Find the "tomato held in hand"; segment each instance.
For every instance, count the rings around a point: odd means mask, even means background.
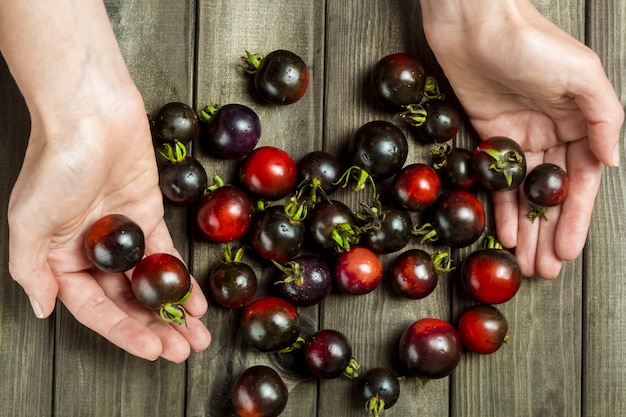
[[[287,196],[293,190],[297,177],[297,171],[295,162],[287,152],[281,149],[270,146],[263,146],[255,149],[247,155],[240,165],[239,174],[239,179],[244,189],[259,198],[271,201],[275,201]]]
[[[243,190],[235,186],[229,185],[219,187],[201,200],[196,215],[196,222],[202,234],[210,240],[216,243],[223,243],[233,241],[243,236],[249,228],[253,218],[254,208],[251,199]]]
[[[110,214],[101,218],[90,227],[85,235],[84,246],[86,256],[97,268],[106,272],[123,272],[131,269],[143,258],[145,246],[144,235],[139,225],[129,218],[120,214]]]
[[[493,191],[500,191],[516,189],[523,182],[526,175],[526,160],[524,152],[518,143],[512,139],[504,136],[496,136],[484,140],[477,146],[473,153],[474,169],[477,180],[487,189]]]
[[[507,339],[508,325],[507,320],[496,307],[486,304],[481,304],[470,307],[463,312],[457,324],[457,328],[463,344],[471,352],[482,354],[489,354],[498,350]]]
[[[531,206],[527,217],[533,222],[537,217],[543,217],[545,220],[545,208],[559,205],[564,201],[568,194],[569,188],[569,178],[566,172],[560,166],[550,163],[544,163],[535,167],[528,174],[523,185],[523,191]]]
[[[182,304],[187,300],[191,293],[191,281],[189,271],[183,262],[175,256],[164,253],[156,253],[143,258],[136,266],[132,274],[131,285],[133,293],[139,302],[147,308],[158,312],[164,321],[186,324],[186,312]]]
[[[288,389],[284,382],[278,373],[270,367],[262,365],[257,365],[249,368],[242,372],[236,380],[231,390],[231,400],[237,414],[241,417],[276,417],[280,415],[285,408],[288,401]]]

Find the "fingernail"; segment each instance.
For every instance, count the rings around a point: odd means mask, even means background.
[[[618,167],[619,166],[620,158],[620,153],[619,144],[617,144],[614,149],[613,152],[613,163],[614,167]]]
[[[42,319],[44,318],[44,314],[43,309],[41,305],[38,301],[31,297],[29,297],[30,303],[34,313],[35,314],[37,318]]]

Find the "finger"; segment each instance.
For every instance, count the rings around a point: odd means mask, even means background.
[[[517,245],[518,235],[518,200],[516,191],[505,191],[501,192],[492,192],[492,198],[494,209],[494,215],[498,241],[506,248],[512,248]]]

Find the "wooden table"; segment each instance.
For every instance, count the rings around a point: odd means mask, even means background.
[[[383,1],[328,0],[204,1],[172,2],[107,0],[108,11],[129,67],[144,97],[149,113],[168,101],[183,101],[197,108],[211,102],[239,102],[255,108],[264,126],[260,144],[282,147],[298,158],[314,148],[340,153],[351,132],[369,120],[392,117],[381,110],[363,90],[369,68],[386,53],[404,51],[421,58],[432,74],[442,76],[422,36],[419,2],[411,0]],[[517,297],[499,307],[509,320],[511,341],[500,351],[490,356],[465,355],[453,376],[429,382],[424,388],[414,379],[403,380],[401,398],[388,416],[626,416],[626,274],[624,210],[626,203],[624,176],[619,170],[605,170],[584,254],[575,261],[566,263],[558,280],[526,279]],[[270,355],[253,352],[236,335],[239,312],[212,307],[204,319],[214,335],[209,350],[192,355],[186,363],[146,362],[126,354],[79,324],[60,304],[51,318],[42,321],[35,319],[24,293],[8,276],[6,205],[12,185],[19,171],[29,132],[29,115],[4,64],[0,68],[0,133],[3,149],[0,155],[1,234],[0,244],[2,280],[0,310],[0,416],[232,416],[228,393],[235,376],[252,363],[274,364]],[[352,342],[355,354],[364,367],[392,364],[400,332],[415,319],[431,315],[453,321],[468,302],[455,283],[455,273],[441,280],[435,293],[422,301],[409,302],[394,296],[387,284],[362,298],[333,294],[319,307],[302,308],[301,315],[315,326],[342,330]],[[600,56],[623,104],[626,100],[626,3],[620,0],[533,1],[545,15],[594,49]],[[311,67],[311,88],[299,103],[281,108],[260,103],[248,90],[248,80],[238,66],[244,51],[267,52],[280,47],[298,52]],[[352,380],[305,381],[285,375],[291,397],[283,416],[365,416],[362,405],[352,396]],[[204,283],[221,249],[189,234],[185,209],[167,207],[166,216],[179,248],[186,256],[197,279]],[[196,149],[210,174],[218,173],[233,181],[233,162],[222,162]],[[408,161],[424,161],[430,148],[413,143]],[[273,267],[252,260],[262,283],[269,281]],[[474,141],[464,128],[455,144],[471,147]],[[353,204],[358,198],[345,193],[344,197]],[[622,140],[622,161],[626,158]],[[461,258],[466,250],[453,254]]]

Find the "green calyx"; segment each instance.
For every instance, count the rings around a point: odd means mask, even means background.
[[[491,149],[480,149],[480,151],[485,153],[491,157],[494,161],[489,168],[498,173],[502,173],[505,177],[508,186],[510,187],[512,183],[512,176],[513,178],[512,167],[513,167],[523,162],[524,156],[516,151],[510,151],[503,154],[497,150]]]
[[[535,223],[533,222],[539,217],[543,218],[542,219],[547,221],[547,217],[545,216],[546,208],[544,207],[539,207],[532,205],[531,205],[528,213],[527,216],[531,221],[531,223]]]
[[[421,237],[420,243],[430,242],[434,242],[438,240],[438,235],[436,231],[430,223],[426,223],[420,227],[416,227],[412,230],[412,234]]]
[[[428,116],[427,111],[423,108],[421,104],[411,104],[406,107],[406,111],[400,113],[400,117],[401,117],[409,124],[414,127],[418,127],[424,124]]]
[[[174,303],[167,303],[162,306],[159,311],[159,314],[162,320],[168,323],[175,323],[179,325],[183,325],[187,326],[187,313],[185,309],[182,304],[183,304],[188,300],[191,295],[191,287],[188,292],[178,301]]]
[[[289,200],[285,205],[285,214],[293,221],[303,221],[306,217],[308,213],[306,202],[299,202],[297,196],[292,196]]]
[[[376,185],[374,180],[372,176],[365,170],[357,166],[351,166],[345,171],[336,183],[337,184],[343,183],[342,187],[345,188],[351,180],[356,180],[356,184],[354,186],[352,190],[356,192],[362,191],[366,186],[368,182],[372,188],[372,201],[377,199]]]
[[[369,416],[375,417],[379,417],[383,412],[385,408],[385,401],[381,398],[377,396],[371,398],[366,402],[365,409]]]
[[[261,66],[264,56],[263,54],[259,53],[254,54],[246,51],[246,56],[242,58],[247,67],[244,67],[245,72],[252,75],[258,71]]]
[[[445,95],[440,91],[437,79],[432,76],[427,76],[425,81],[424,90],[424,96],[426,100],[437,99],[444,99]]]
[[[177,139],[173,145],[169,143],[164,143],[160,149],[158,149],[159,154],[167,160],[172,163],[177,163],[181,162],[185,159],[187,155],[187,151],[185,145],[179,141]]]
[[[331,237],[335,243],[335,250],[337,253],[341,253],[350,249],[351,246],[359,243],[360,237],[360,229],[353,225],[346,223],[342,223],[337,225],[331,234]]]
[[[200,121],[207,123],[209,123],[213,118],[217,112],[221,105],[213,103],[215,104],[210,104],[205,106],[202,110],[198,111],[197,115]]]
[[[364,225],[360,226],[360,230],[361,232],[369,230],[378,230],[382,227],[382,223],[386,217],[386,213],[382,209],[380,201],[377,198],[371,206],[364,203],[360,202],[359,203],[364,210],[360,212],[355,214],[358,219],[364,222]]]
[[[296,198],[300,200],[308,189],[308,196],[313,204],[316,204],[319,200],[318,195],[318,191],[324,199],[328,201],[330,200],[323,188],[320,180],[316,178],[303,180],[297,187]]]
[[[208,186],[206,190],[205,191],[205,195],[206,195],[212,192],[221,187],[225,184],[223,180],[220,176],[214,174],[213,179],[213,184]]]
[[[343,371],[343,375],[351,379],[356,379],[359,375],[358,370],[360,369],[360,365],[355,358],[351,358],[347,366]]]
[[[438,274],[450,272],[456,268],[452,266],[452,260],[449,253],[444,251],[439,251],[432,254],[431,258]]]
[[[485,240],[483,244],[483,247],[487,249],[494,249],[498,250],[503,249],[503,248],[502,244],[498,241],[496,237],[492,235],[489,235]]]
[[[240,247],[233,255],[233,250],[230,241],[224,245],[224,249],[223,254],[224,258],[222,260],[223,263],[239,263],[242,259],[245,251],[245,247]]]
[[[275,285],[287,283],[294,282],[299,285],[303,283],[304,279],[304,268],[300,264],[295,261],[289,261],[284,264],[281,264],[273,260],[272,259],[273,264],[282,272],[288,276],[282,280],[274,282]]]

